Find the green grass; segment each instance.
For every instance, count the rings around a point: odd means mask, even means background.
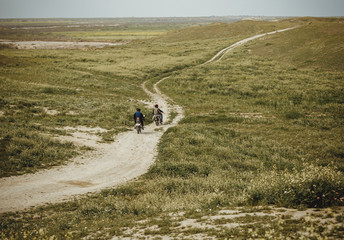
[[[224,58],[222,62],[190,68],[162,83],[160,88],[184,107],[186,117],[176,129],[167,132],[162,140],[159,161],[150,170],[159,175],[175,178],[186,178],[191,186],[200,180],[190,180],[195,176],[210,181],[215,174],[223,184],[215,184],[223,194],[217,194],[216,204],[224,205],[248,201],[252,204],[270,203],[293,207],[303,204],[315,207],[321,207],[342,204],[339,196],[343,196],[344,167],[342,141],[343,143],[343,71],[320,70],[316,64],[313,68],[293,68],[290,64],[259,56],[248,50],[256,48],[256,43],[251,43],[234,51]],[[300,30],[283,34],[293,36],[298,34]],[[258,46],[265,46],[260,41],[269,41],[269,39],[259,40]],[[235,189],[233,194],[225,189]],[[322,172],[325,174],[317,176],[317,172]],[[337,37],[335,30],[333,36]],[[328,65],[323,64],[324,69]]]
[[[200,40],[207,40],[211,39],[216,41],[220,41],[226,38],[226,39],[236,37],[236,38],[240,37],[242,41],[243,37],[241,36],[252,36],[251,33],[259,34],[264,33],[275,30],[286,28],[291,26],[295,26],[295,23],[291,23],[290,21],[283,21],[278,23],[266,21],[253,21],[248,20],[242,21],[235,22],[231,24],[227,24],[222,22],[218,22],[203,26],[199,26],[181,29],[170,32],[161,38],[165,41],[172,42],[194,41],[197,42]]]
[[[210,26],[178,31],[149,41],[144,40],[124,46],[90,51],[71,50],[65,51],[24,51],[2,50],[1,85],[1,110],[6,113],[1,119],[9,127],[13,122],[38,123],[46,126],[89,125],[110,129],[114,126],[126,126],[125,120],[137,104],[136,100],[148,98],[140,88],[141,83],[148,79],[148,87],[168,74],[173,75],[159,84],[159,88],[185,110],[185,117],[177,126],[166,131],[159,144],[157,160],[145,175],[121,186],[63,203],[40,207],[25,212],[2,214],[1,219],[1,233],[5,236],[20,240],[26,234],[32,238],[49,237],[78,239],[88,236],[94,239],[107,239],[113,236],[126,236],[125,229],[137,227],[137,221],[148,220],[141,227],[154,236],[179,232],[173,228],[177,223],[167,216],[172,213],[185,212],[186,217],[201,218],[223,208],[269,204],[299,208],[312,207],[342,206],[344,194],[343,127],[343,70],[338,63],[333,69],[326,60],[338,62],[342,55],[334,57],[331,48],[326,48],[330,53],[307,65],[284,56],[303,54],[302,46],[286,52],[285,39],[297,39],[301,32],[301,39],[312,39],[315,31],[319,38],[334,42],[343,43],[343,36],[338,33],[338,23],[328,20],[319,21],[294,19],[281,22],[268,23],[246,21],[233,24],[214,24]],[[293,221],[289,219],[255,218],[241,218],[240,223],[252,223],[247,226],[231,229],[222,227],[220,231],[196,228],[185,230],[190,234],[202,233],[221,238],[231,237],[237,239],[258,238],[277,239],[282,235],[301,239],[303,232],[312,233],[315,239],[327,236],[335,240],[344,230],[338,226],[330,233],[326,233],[322,224],[305,220]],[[221,62],[199,66],[219,50],[245,37],[310,22],[314,23],[300,28],[248,43],[225,56]],[[44,106],[64,112],[80,110],[80,115],[76,117],[66,115],[48,116],[37,109],[38,115],[32,113],[33,109]],[[275,54],[267,56],[263,53],[272,49]],[[159,229],[147,229],[157,224]],[[217,32],[210,37],[204,34]],[[1,137],[7,128],[3,127]],[[338,223],[343,220],[337,216]],[[268,222],[269,226],[261,223]]]
[[[344,64],[342,60],[342,57],[344,53],[342,40],[344,32],[342,25],[344,20],[341,18],[326,21],[323,19],[308,19],[309,23],[301,28],[294,29],[292,34],[285,32],[278,35],[272,35],[263,41],[259,41],[250,48],[253,54],[256,54],[263,57],[277,60],[286,63],[291,63],[293,66],[302,68],[309,67],[313,69],[318,69],[336,71],[344,71]]]
[[[148,31],[144,30],[140,31],[127,30],[124,30],[120,31],[103,31],[87,32],[83,31],[77,32],[78,31],[68,32],[54,32],[52,35],[57,38],[81,39],[86,40],[99,40],[97,41],[106,40],[126,41],[128,40],[147,39],[161,35],[165,34],[167,32],[163,31]]]

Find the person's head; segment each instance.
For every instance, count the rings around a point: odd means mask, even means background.
[[[155,107],[158,108],[158,104],[156,104]]]
[[[140,112],[140,108],[137,108],[137,111]]]

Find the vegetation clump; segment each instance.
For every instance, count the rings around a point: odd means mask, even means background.
[[[248,199],[251,204],[259,204],[263,203],[294,207],[304,205],[308,207],[323,208],[333,206],[344,205],[344,177],[342,172],[330,167],[326,167],[310,165],[306,165],[301,171],[296,170],[279,172],[280,171],[273,170],[261,175],[258,179],[253,180],[247,190]]]

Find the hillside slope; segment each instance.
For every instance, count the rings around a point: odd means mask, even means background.
[[[215,46],[223,42],[232,40],[233,42],[239,40],[255,35],[291,27],[300,26],[296,30],[283,33],[276,35],[267,36],[251,44],[251,54],[255,54],[259,56],[289,63],[301,67],[309,67],[340,71],[344,70],[344,18],[312,18],[303,18],[285,19],[273,22],[263,21],[254,21],[248,20],[231,23],[214,23],[206,26],[194,27],[172,31],[152,41],[171,43],[179,43],[184,42],[188,44],[193,43],[197,43],[201,48],[204,43]]]
[[[289,32],[286,32],[278,36],[270,36],[263,39],[252,44],[250,49],[252,54],[258,55],[262,57],[270,58],[292,64],[301,67],[320,68],[326,70],[344,71],[344,18],[332,19],[326,19],[306,18],[298,22],[305,23],[302,27]]]
[[[295,26],[295,23],[287,21],[272,22],[262,21],[257,21],[245,20],[232,23],[223,23],[219,22],[204,26],[187,28],[173,31],[170,32],[160,38],[161,40],[169,42],[196,41],[202,40],[213,39],[219,40],[225,38],[230,38],[246,36],[251,36],[252,34],[256,34],[263,33],[293,26]]]

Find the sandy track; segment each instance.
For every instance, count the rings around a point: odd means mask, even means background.
[[[160,93],[156,84],[154,87],[156,93],[149,92],[143,83],[143,88],[151,97],[154,102],[159,104],[164,111],[165,122],[167,122],[169,113],[172,110],[178,113],[177,117],[169,124],[156,127],[152,124],[146,127],[142,134],[138,135],[135,130],[123,133],[118,135],[113,143],[109,144],[94,143],[93,147],[96,147],[97,151],[90,156],[83,156],[77,157],[74,161],[67,165],[53,168],[49,170],[44,170],[37,173],[5,178],[0,179],[0,212],[17,211],[23,210],[29,207],[41,205],[45,203],[54,203],[63,201],[80,194],[84,194],[90,192],[95,192],[108,187],[112,187],[118,185],[141,175],[146,172],[157,154],[156,146],[164,131],[171,127],[176,125],[183,116],[183,112],[181,108],[177,106],[170,106],[167,102],[167,97]],[[157,127],[161,129],[160,131],[155,131]]]
[[[229,52],[235,48],[248,42],[265,36],[273,34],[290,30],[297,28],[297,26],[295,27],[290,28],[279,30],[278,30],[271,32],[257,35],[244,39],[233,44],[225,48],[220,51],[214,56],[211,59],[201,65],[205,65],[214,61],[219,61]]]

